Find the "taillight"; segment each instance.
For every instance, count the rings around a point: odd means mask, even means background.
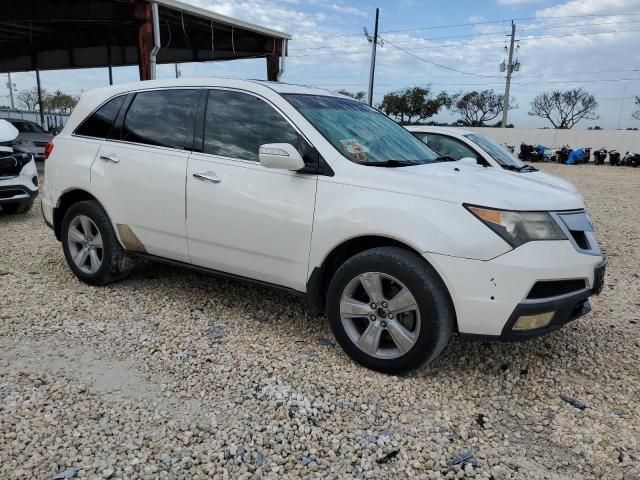
[[[45,160],[46,159],[48,159],[53,150],[54,147],[53,142],[51,139],[46,145],[44,151]]]

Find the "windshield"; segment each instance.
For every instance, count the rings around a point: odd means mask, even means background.
[[[285,94],[284,96],[335,148],[351,161],[362,164],[384,166],[401,166],[430,163],[437,159],[439,155],[387,116],[358,101],[336,97],[316,95]]]
[[[12,121],[11,123],[15,126],[18,131],[22,133],[47,133],[37,124],[32,122],[20,121]]]
[[[504,147],[498,144],[492,140],[482,135],[476,134],[466,134],[465,137],[467,138],[479,146],[503,167],[507,167],[511,166],[519,169],[526,165],[523,163]]]

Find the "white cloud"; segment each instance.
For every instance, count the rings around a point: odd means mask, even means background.
[[[640,0],[572,0],[567,2],[535,12],[537,17],[565,16],[604,14],[612,14],[637,11],[640,6]]]
[[[537,3],[539,3],[543,0],[497,0],[497,3],[502,5],[513,6],[528,4]]]

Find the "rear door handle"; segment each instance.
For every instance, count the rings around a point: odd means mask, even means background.
[[[101,154],[100,159],[106,162],[119,163],[120,161],[118,157],[114,154],[110,154],[108,155],[102,155]]]
[[[217,183],[221,183],[222,179],[212,172],[200,172],[196,173],[193,173],[193,177],[203,181],[208,181],[217,184]]]

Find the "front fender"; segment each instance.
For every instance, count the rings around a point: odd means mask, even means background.
[[[421,253],[426,252],[482,260],[488,260],[511,250],[510,246],[478,220],[460,204],[393,192],[380,190],[328,181],[319,181],[318,186],[310,260],[310,270],[321,265],[328,254],[337,246],[351,238],[370,235],[389,238],[405,244]]]

